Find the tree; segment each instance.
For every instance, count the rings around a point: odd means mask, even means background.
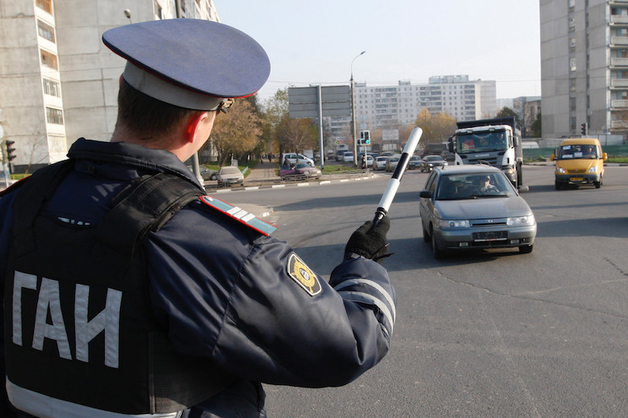
[[[249,101],[243,100],[235,102],[233,106],[225,113],[218,112],[211,136],[211,142],[218,152],[220,165],[224,165],[228,158],[245,159],[254,150],[258,144],[260,135],[262,134],[262,120],[257,114],[253,112],[253,107]],[[205,147],[209,146],[209,140]]]
[[[318,128],[312,123],[310,119],[291,119],[288,114],[284,116],[277,129],[277,136],[281,149],[286,150],[292,150],[296,152],[303,152],[303,150],[315,148],[318,136]]]
[[[508,107],[503,107],[502,109],[498,111],[496,117],[514,117],[515,119],[516,124],[520,126],[522,125],[521,122],[519,114],[512,109]]]
[[[423,108],[417,117],[415,125],[419,127],[423,130],[422,141],[424,143],[441,143],[445,141],[453,134],[456,129],[456,119],[448,113],[438,113],[434,115],[431,114],[428,109]]]
[[[277,136],[277,129],[282,120],[289,115],[289,103],[288,88],[277,90],[274,96],[266,100],[262,105],[263,125],[263,138],[269,148],[274,152],[279,151],[279,142]]]
[[[541,112],[539,112],[535,120],[532,124],[531,126],[533,137],[537,138],[541,138],[542,136],[542,121]]]

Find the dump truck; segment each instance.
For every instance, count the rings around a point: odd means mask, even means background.
[[[523,184],[523,177],[522,173],[523,157],[521,134],[514,117],[503,117],[499,118],[457,122],[457,129],[454,134],[449,140],[449,151],[455,154],[455,165],[474,164],[487,164],[502,169],[515,187],[520,188]]]

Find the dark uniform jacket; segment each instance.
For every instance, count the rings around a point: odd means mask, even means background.
[[[329,284],[313,272],[294,252],[291,247],[212,207],[210,199],[196,199],[178,212],[160,230],[148,234],[142,244],[147,268],[149,305],[159,326],[177,352],[198,360],[199,365],[211,364],[228,376],[220,393],[184,411],[183,417],[264,417],[264,393],[260,383],[309,387],[340,386],[352,381],[379,362],[388,351],[396,312],[396,295],[384,268],[374,261],[355,255],[346,258],[333,270]],[[109,143],[79,139],[67,155],[76,162],[73,170],[65,177],[43,209],[47,216],[71,223],[97,225],[109,211],[111,200],[134,179],[147,174],[166,173],[197,183],[191,172],[171,153],[126,143]],[[0,199],[0,281],[5,307],[12,297],[5,288],[8,255],[11,247],[13,222],[12,204],[20,186]],[[4,344],[12,344],[9,331],[0,334]]]

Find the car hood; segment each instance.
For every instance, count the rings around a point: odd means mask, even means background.
[[[531,214],[532,212],[525,200],[518,196],[513,197],[494,197],[473,199],[461,200],[442,200],[434,202],[435,209],[439,218],[452,219],[470,219],[501,218]]]

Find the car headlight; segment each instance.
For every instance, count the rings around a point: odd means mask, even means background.
[[[588,172],[591,173],[596,173],[597,171],[597,166],[591,166],[593,167],[589,168]]]
[[[468,220],[439,220],[439,226],[442,228],[467,228],[471,225],[470,224]]]
[[[562,167],[557,167],[556,169],[556,173],[563,174],[567,173],[566,172],[566,170]]]
[[[534,225],[535,223],[535,218],[533,214],[529,215],[516,217],[511,217],[507,218],[507,225],[512,226],[519,226]]]

